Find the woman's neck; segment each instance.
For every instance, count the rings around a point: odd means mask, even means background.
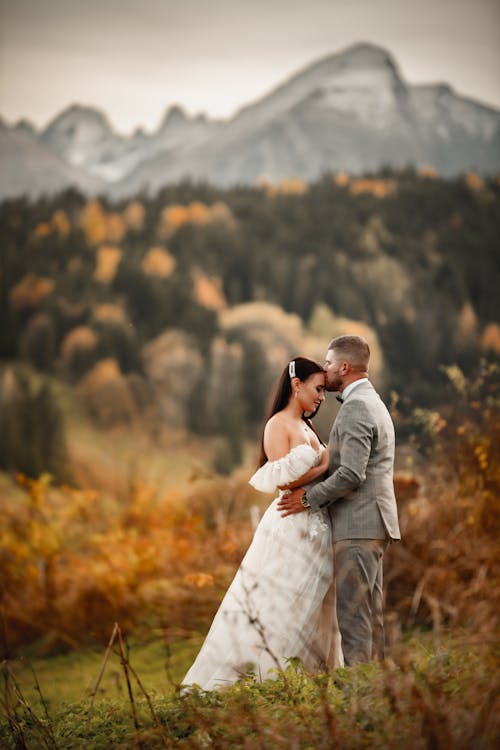
[[[302,419],[303,413],[302,409],[297,399],[291,399],[287,405],[283,410],[284,412],[292,418],[298,421]]]

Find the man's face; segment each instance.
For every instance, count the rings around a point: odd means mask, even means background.
[[[324,365],[325,373],[325,389],[330,392],[334,391],[338,392],[342,390],[343,382],[343,378],[339,371],[343,370],[343,363],[337,358],[332,350],[328,350],[326,356]]]

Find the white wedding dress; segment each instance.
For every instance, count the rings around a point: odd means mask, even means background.
[[[274,675],[277,670],[285,670],[291,657],[299,657],[308,670],[330,669],[343,664],[335,607],[332,542],[330,522],[326,512],[313,513],[305,512],[282,517],[276,508],[281,492],[266,510],[256,530],[250,546],[216,614],[208,634],[197,657],[182,682],[184,693],[189,685],[197,685],[206,691],[232,684],[251,670],[260,681]],[[301,444],[292,449],[284,458],[264,464],[249,480],[253,487],[264,492],[270,492],[299,478],[319,462],[323,447],[318,452],[310,444]]]

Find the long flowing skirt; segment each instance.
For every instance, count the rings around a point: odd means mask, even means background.
[[[284,670],[291,657],[298,657],[309,670],[330,669],[343,663],[339,633],[336,616],[331,529],[327,513],[299,513],[282,518],[276,507],[277,497],[267,509],[256,530],[251,544],[219,608],[198,656],[181,683],[186,686],[195,684],[208,691],[233,683],[251,670],[260,680],[273,676],[276,670]]]

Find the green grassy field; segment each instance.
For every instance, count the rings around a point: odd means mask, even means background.
[[[64,654],[42,657],[36,653],[44,644],[36,644],[14,660],[11,665],[13,675],[22,688],[23,695],[32,706],[39,710],[41,706],[40,695],[36,685],[37,679],[47,707],[57,709],[63,703],[83,702],[89,698],[96,684],[105,655],[104,648],[87,646]],[[128,642],[128,658],[148,690],[162,694],[172,693],[174,683],[180,682],[194,658],[202,637],[180,640],[166,647],[159,634],[152,633],[150,638],[133,637]],[[118,700],[125,697],[126,686],[119,654],[112,651],[108,659],[98,692],[99,699]]]
[[[361,665],[353,669],[339,669],[330,675],[306,675],[296,664],[276,679],[259,684],[250,680],[218,693],[196,693],[180,698],[173,684],[181,679],[199,647],[200,639],[174,643],[168,659],[160,638],[151,636],[150,640],[132,639],[127,657],[142,682],[144,692],[130,674],[134,700],[132,706],[120,658],[111,654],[89,717],[90,700],[104,656],[103,650],[84,648],[68,654],[50,657],[16,660],[10,663],[12,692],[3,691],[3,707],[11,715],[0,722],[0,747],[107,750],[111,748],[207,748],[343,748],[354,750],[361,748],[431,748],[439,750],[490,750],[498,741],[498,660],[491,644],[474,642],[464,634],[447,634],[439,646],[430,633],[415,633],[381,665]],[[31,667],[36,674],[46,709],[42,705]]]

